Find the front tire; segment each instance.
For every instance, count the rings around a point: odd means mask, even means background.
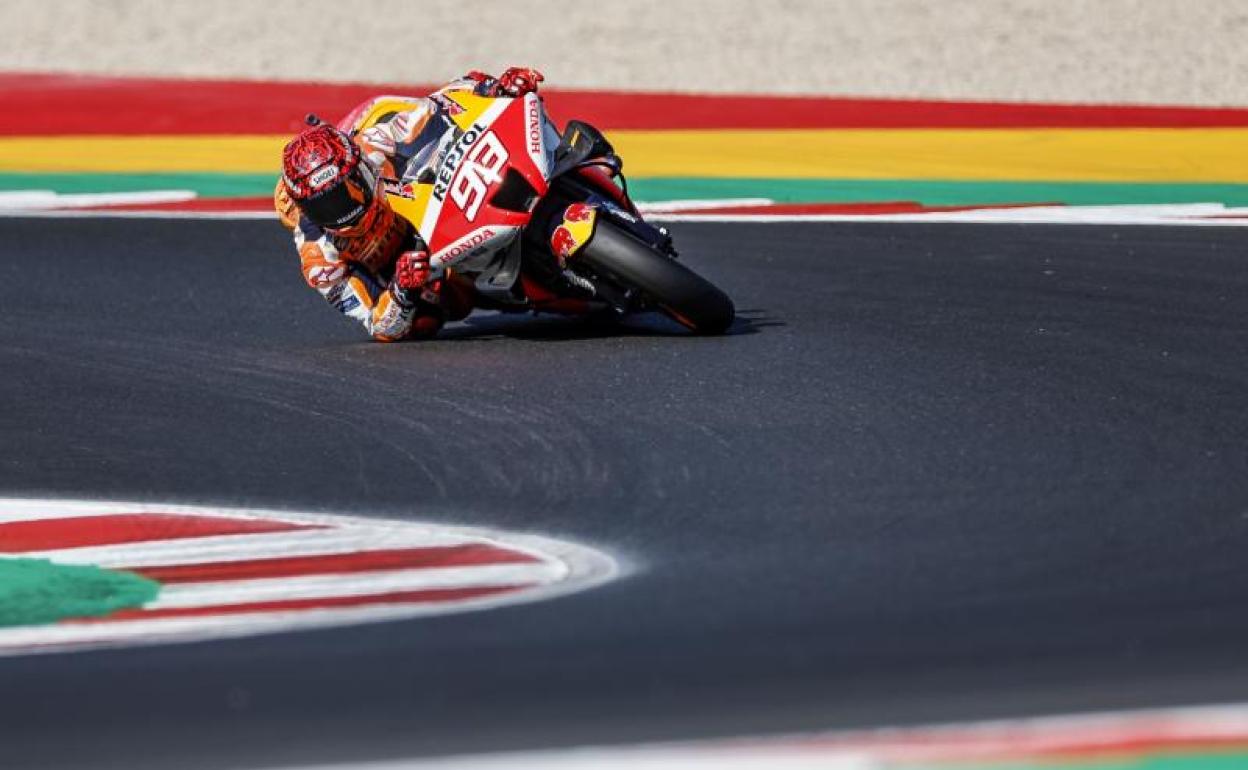
[[[626,286],[638,289],[674,320],[698,334],[711,335],[724,333],[733,322],[735,315],[734,304],[725,293],[685,266],[618,228],[608,220],[600,218],[591,240],[574,259],[599,275]]]

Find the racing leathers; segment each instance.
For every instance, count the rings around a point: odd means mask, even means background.
[[[481,96],[514,95],[535,89],[542,76],[534,71],[512,68],[496,79],[475,71],[425,97],[379,96],[357,106],[337,124],[354,141],[378,177],[375,203],[359,221],[347,227],[329,229],[318,225],[301,212],[283,179],[278,181],[273,202],[283,224],[291,230],[305,281],[341,313],[360,322],[374,339],[384,341],[433,336],[445,321],[464,317],[472,310],[472,283],[439,270],[395,270],[401,258],[414,265],[422,264],[425,246],[411,224],[391,211],[384,194],[384,179],[399,177],[408,159],[441,136],[453,123],[448,116],[459,108],[447,95],[466,90]]]

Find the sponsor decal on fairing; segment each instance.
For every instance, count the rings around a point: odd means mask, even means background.
[[[502,175],[510,156],[500,139],[493,132],[489,132],[473,147],[451,186],[451,198],[464,214],[468,222],[474,221],[490,187],[501,181]]]
[[[550,243],[552,252],[562,263],[573,256],[592,238],[599,209],[595,205],[586,203],[573,203],[567,207],[564,213],[563,222],[552,234]]]
[[[548,177],[549,172],[544,144],[544,121],[540,98],[534,93],[530,93],[525,96],[526,140],[526,149],[531,159],[544,178]]]
[[[509,243],[519,228],[493,225],[479,228],[469,233],[454,243],[437,252],[431,259],[431,263],[445,267],[450,267],[469,262],[494,251]]]
[[[432,242],[433,238],[441,213],[444,200],[445,190],[442,197],[435,194],[431,196],[428,204],[425,208],[417,229],[420,235],[428,242]],[[474,122],[474,126],[480,126],[487,130],[509,105],[509,100],[497,100]],[[438,187],[435,183],[435,192]]]
[[[448,151],[441,165],[432,191],[433,197],[440,201],[444,200],[447,192],[466,153],[477,141],[486,130],[484,126],[479,123],[474,123],[453,145]]]

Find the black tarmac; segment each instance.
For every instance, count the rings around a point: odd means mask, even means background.
[[[1051,713],[1248,699],[1248,232],[1241,229],[857,224],[673,224],[683,258],[734,296],[741,318],[728,337],[694,339],[658,317],[615,328],[556,318],[481,316],[428,344],[375,345],[303,285],[284,232],[273,222],[12,219],[0,221],[0,495],[249,505],[420,519],[542,533],[599,546],[635,566],[634,575],[600,589],[544,603],[447,617],[209,643],[0,659],[0,767],[244,767]]]

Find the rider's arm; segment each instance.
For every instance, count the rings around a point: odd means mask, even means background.
[[[396,176],[393,160],[403,146],[417,146],[425,144],[420,135],[427,129],[434,135],[426,138],[431,141],[446,128],[437,122],[431,123],[441,109],[448,109],[446,95],[457,92],[469,91],[478,95],[495,95],[491,91],[496,89],[497,81],[478,72],[447,84],[427,97],[412,100],[415,106],[411,109],[399,112],[392,117],[362,130],[355,138],[365,156],[386,176]],[[488,81],[480,81],[472,78],[473,74],[480,75]]]
[[[435,119],[441,109],[446,109],[448,104],[445,96],[450,93],[467,90],[476,92],[477,82],[465,77],[444,86],[427,97],[409,100],[414,106],[366,128],[355,135],[355,140],[366,158],[386,176],[397,176],[394,160],[404,146],[409,148],[422,146],[445,130],[445,126]],[[430,135],[422,138],[427,129]]]
[[[295,244],[300,256],[302,273],[309,286],[315,289],[339,312],[359,322],[372,337],[380,341],[392,341],[404,338],[434,336],[443,323],[438,307],[383,282],[360,265],[343,260],[331,240],[321,231],[302,218],[294,229]]]
[[[439,89],[429,96],[418,101],[413,109],[401,112],[360,132],[355,139],[366,157],[387,176],[396,176],[393,160],[403,145],[420,146],[427,141],[420,136],[428,127],[435,135],[443,130],[443,126],[429,124],[439,110],[448,108],[447,94],[468,90],[478,96],[517,96],[536,91],[544,77],[534,69],[511,67],[497,79],[475,70]],[[432,140],[436,136],[429,136],[426,140]]]
[[[344,314],[359,321],[375,340],[389,342],[407,338],[431,338],[442,327],[442,317],[436,308],[391,286],[383,286],[377,278],[358,266],[353,265],[344,281],[318,289],[330,304]]]
[[[401,145],[409,145],[417,141],[422,131],[430,126],[430,119],[436,114],[436,106],[427,98],[419,101],[414,109],[397,113],[390,119],[371,126],[360,132],[355,139],[367,159],[377,168],[381,169],[384,176],[396,176],[396,170],[393,166],[393,160],[398,153]]]

